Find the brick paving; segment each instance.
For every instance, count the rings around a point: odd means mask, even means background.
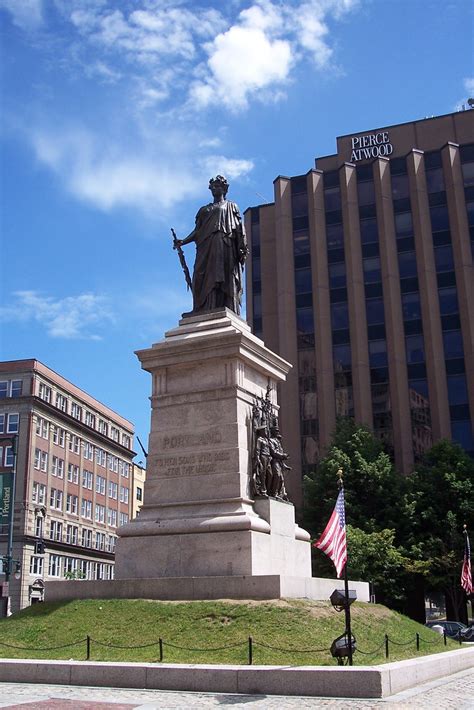
[[[223,694],[101,688],[0,683],[0,708],[15,710],[190,710],[197,708],[231,708],[235,710],[308,710],[316,708],[332,708],[338,710],[384,710],[381,706],[388,705],[387,710],[451,710],[474,710],[474,668],[421,685],[385,699],[357,699]]]

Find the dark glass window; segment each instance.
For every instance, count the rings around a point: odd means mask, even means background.
[[[302,333],[314,333],[314,327],[313,310],[310,306],[305,308],[297,308],[296,311],[297,326],[297,330]]]
[[[328,268],[329,272],[329,284],[330,288],[334,288],[343,287],[346,285],[346,268],[344,262],[339,262],[341,263],[330,264]]]
[[[447,206],[438,206],[436,207],[431,207],[430,211],[432,230],[433,232],[438,231],[445,230],[449,229],[449,217],[448,213]]]
[[[254,293],[253,296],[253,313],[254,317],[259,317],[263,314],[262,313],[261,294],[258,294]]]
[[[407,364],[407,373],[409,379],[421,379],[426,377],[426,367],[425,363],[414,363],[410,364]]]
[[[464,358],[456,358],[450,359],[445,361],[446,368],[446,372],[448,375],[455,374],[461,374],[465,372],[465,365]]]
[[[306,193],[301,193],[297,194],[292,194],[292,216],[295,217],[303,216],[308,214],[308,201]]]
[[[422,320],[413,320],[409,321],[404,321],[404,329],[405,335],[419,334],[423,332],[422,324]]]
[[[451,234],[449,230],[437,232],[433,233],[433,246],[442,246],[451,243]]]
[[[384,323],[384,314],[383,299],[371,299],[366,301],[367,323],[369,325],[379,324]]]
[[[291,188],[293,196],[299,193],[306,193],[307,189],[307,183],[306,176],[291,177]]]
[[[409,197],[409,186],[408,177],[405,173],[405,175],[392,175],[392,198],[395,200],[401,199]]]
[[[380,282],[378,283],[372,283],[364,285],[364,290],[366,299],[379,298],[383,296],[383,290],[382,283]]]
[[[410,198],[401,198],[403,199],[393,200],[393,205],[394,213],[399,213],[410,212],[411,206]]]
[[[344,344],[350,342],[350,334],[349,329],[341,329],[339,330],[333,330],[332,337],[334,345],[339,344]]]
[[[360,164],[356,166],[356,173],[358,182],[371,181],[373,180],[373,171],[372,164],[369,163],[364,165]]]
[[[418,291],[414,293],[410,293],[402,295],[402,306],[403,316],[404,320],[410,320],[421,319],[421,312],[420,295]]]
[[[328,260],[328,263],[334,263],[343,262],[344,260],[344,250],[345,249],[342,248],[338,249],[334,249],[328,250],[327,256]]]
[[[351,348],[349,344],[344,345],[338,345],[333,348],[333,352],[334,364],[336,370],[347,370],[351,368]]]
[[[324,196],[325,208],[326,212],[329,212],[341,209],[341,196],[339,187],[332,187],[334,188],[324,189]]]
[[[252,208],[251,211],[251,221],[252,225],[255,225],[259,223],[260,213],[260,211],[258,207],[256,208]],[[254,227],[252,227],[252,233],[253,235],[253,231]]]
[[[428,197],[429,201],[429,205],[432,206],[444,205],[447,203],[446,192],[444,191],[440,191],[442,192],[438,192],[430,193]]]
[[[469,406],[466,402],[466,404],[450,405],[449,409],[450,413],[450,418],[452,421],[467,420],[469,419]]]
[[[399,267],[400,277],[403,278],[409,277],[413,277],[417,275],[417,268],[415,252],[403,252],[398,254]]]
[[[379,255],[379,246],[378,242],[373,242],[375,243],[363,244],[362,247],[362,256],[365,258],[377,256]]]
[[[461,324],[459,314],[450,314],[452,315],[441,316],[442,330],[457,330],[461,328]]]
[[[373,283],[381,281],[380,257],[373,257],[371,258],[363,259],[364,283]]]
[[[438,288],[441,289],[441,288],[455,286],[456,284],[456,277],[454,271],[450,271],[446,272],[438,272],[437,277]]]
[[[370,373],[371,383],[381,383],[388,382],[389,377],[388,372],[388,367],[383,367],[381,368],[371,368]]]
[[[262,333],[262,318],[260,317],[254,317],[253,322],[253,333],[257,335]]]
[[[451,422],[451,428],[452,438],[462,446],[468,452],[472,453],[474,449],[474,439],[470,420],[463,421]]]
[[[341,222],[340,224],[330,225],[326,227],[327,248],[331,249],[343,247],[344,243],[344,239],[343,226]]]
[[[360,225],[361,243],[366,244],[376,242],[378,241],[378,234],[377,223],[376,219],[365,219],[360,221]]]
[[[293,230],[295,231],[304,230],[308,230],[309,226],[309,221],[308,216],[301,216],[297,217],[293,217],[292,222]]]
[[[333,330],[343,329],[347,329],[349,326],[349,322],[348,307],[347,303],[331,303],[331,316],[332,326]]]
[[[406,278],[400,280],[400,287],[402,294],[406,294],[412,292],[419,291],[419,286],[417,277],[410,277]]]
[[[461,358],[464,356],[462,336],[460,331],[448,331],[443,333],[444,350],[444,354],[446,359],[453,358]]]
[[[299,231],[293,234],[294,255],[308,254],[310,251],[310,245],[308,232],[304,231]]]
[[[451,245],[445,245],[447,246],[438,247],[434,249],[436,268],[437,272],[453,271],[454,267],[453,251]]]
[[[342,223],[342,211],[340,210],[336,210],[331,212],[326,212],[326,216],[325,217],[326,221],[326,225],[332,225]]]
[[[468,202],[466,204],[468,220],[468,224],[470,225],[474,225],[474,202]]]
[[[378,340],[382,339],[386,337],[385,325],[383,324],[368,325],[367,331],[368,341],[374,340]]]
[[[312,297],[312,293],[305,293],[301,294],[297,294],[295,300],[297,309],[299,307],[313,306],[311,305],[313,304]]]
[[[390,160],[390,170],[392,176],[400,174],[403,174],[407,172],[406,164],[406,160],[405,156],[400,158],[395,158]]]
[[[414,251],[415,248],[414,239],[413,237],[405,237],[397,239],[396,245],[397,243],[397,250],[399,253],[407,251]]]
[[[371,180],[370,182],[360,182],[357,187],[358,191],[358,200],[359,206],[370,205],[375,204],[375,195],[374,184]]]
[[[308,267],[312,266],[311,265],[311,258],[309,253],[307,254],[303,254],[295,255],[294,259],[294,263],[295,269],[300,269]]]
[[[468,401],[467,384],[465,375],[451,375],[447,377],[448,393],[449,404],[451,405],[466,404]]]
[[[427,189],[428,193],[437,193],[445,191],[445,185],[444,180],[443,171],[441,167],[429,170],[426,171],[426,175]]]
[[[442,165],[442,157],[440,151],[430,151],[424,153],[424,159],[425,169],[428,170],[441,167]]]
[[[254,295],[256,293],[261,293],[261,281],[259,280],[253,280],[252,283],[253,291]]]
[[[330,292],[330,297],[331,303],[347,302],[348,299],[347,294],[347,288],[339,288],[337,289],[332,289]]]
[[[406,346],[406,351],[407,363],[411,364],[414,363],[424,362],[425,358],[424,347],[424,341],[422,335],[411,335],[405,338]]]
[[[474,185],[474,162],[462,164],[463,181],[465,186],[470,186]]]
[[[323,177],[324,189],[335,187],[339,187],[339,174],[337,170],[335,171],[329,171],[324,173]]]
[[[409,387],[413,392],[419,394],[428,401],[428,384],[426,379],[420,379],[418,380],[409,380]]]
[[[386,367],[388,363],[387,354],[387,349],[386,340],[374,340],[369,342],[369,362],[371,367]]]
[[[252,246],[252,253],[251,251],[252,257],[259,258],[261,254],[260,245],[257,244]]]
[[[413,236],[413,228],[412,217],[411,212],[402,212],[404,213],[395,214],[395,229],[397,236]]]
[[[259,258],[254,258],[252,261],[252,278],[256,280],[260,280],[261,278],[261,262]]]
[[[376,214],[376,208],[375,204],[371,205],[364,205],[359,207],[359,216],[361,220],[372,218],[375,218]]]
[[[312,292],[312,279],[311,268],[307,268],[305,269],[299,269],[295,271],[295,290],[297,294]]]

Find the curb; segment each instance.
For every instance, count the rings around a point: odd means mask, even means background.
[[[0,659],[0,682],[11,683],[27,683],[179,691],[212,692],[216,693],[285,695],[360,698],[384,698],[428,681],[443,677],[474,667],[474,648],[463,648],[434,655],[376,666],[345,667],[295,666],[259,666],[117,663],[85,661],[61,661],[18,659]]]

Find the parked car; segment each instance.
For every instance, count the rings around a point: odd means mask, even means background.
[[[474,641],[474,626],[469,627],[462,623],[457,621],[437,620],[433,620],[426,622],[425,626],[431,628],[435,626],[441,626],[448,636],[452,638],[459,638],[460,633],[462,641]]]

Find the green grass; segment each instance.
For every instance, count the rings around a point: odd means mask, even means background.
[[[14,649],[9,646],[48,649],[91,637],[91,660],[112,661],[155,662],[159,660],[159,644],[143,648],[127,649],[112,648],[106,644],[120,646],[141,646],[163,639],[164,663],[219,663],[246,664],[248,660],[248,637],[253,636],[253,664],[318,665],[336,665],[328,650],[334,638],[344,631],[344,614],[336,612],[329,603],[305,600],[253,601],[168,602],[139,600],[82,600],[66,603],[46,603],[34,605],[11,617],[0,621],[0,657],[85,660],[86,656],[85,640],[76,646],[40,651]],[[457,648],[459,644],[450,640],[445,648],[442,637],[425,627],[382,606],[357,603],[352,606],[352,625],[358,648],[371,654],[356,653],[354,661],[357,666],[385,662],[384,634],[388,634],[391,641],[389,662]],[[418,631],[421,637],[420,650],[416,651],[415,636]],[[307,649],[325,649],[320,653],[302,653]]]

